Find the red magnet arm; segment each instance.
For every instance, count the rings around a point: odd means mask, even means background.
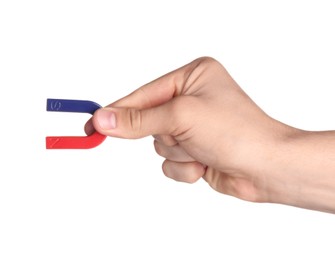
[[[97,146],[103,142],[107,137],[95,131],[92,135],[86,136],[46,136],[46,149],[86,149],[93,148]],[[69,112],[88,113],[93,115],[94,112],[102,106],[94,102],[85,100],[77,100],[55,99],[47,99],[47,111],[62,112]]]

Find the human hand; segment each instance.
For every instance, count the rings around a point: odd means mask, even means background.
[[[335,193],[328,194],[324,192],[319,197],[311,196],[309,189],[313,188],[317,193],[324,186],[312,187],[315,171],[320,163],[330,163],[319,160],[306,165],[306,158],[299,154],[314,156],[315,148],[314,143],[327,143],[327,138],[320,138],[301,130],[286,125],[271,118],[258,107],[237,84],[221,64],[212,58],[205,57],[198,59],[143,86],[127,96],[95,112],[94,116],[86,125],[85,130],[89,135],[94,129],[105,135],[123,138],[140,138],[151,135],[155,136],[154,145],[157,153],[166,159],[163,164],[163,173],[174,180],[192,183],[201,178],[205,179],[212,188],[219,192],[245,200],[259,202],[273,202],[326,211],[335,211],[335,205],[324,202],[324,195],[335,197]],[[326,177],[333,171],[325,172]],[[325,147],[318,155],[325,151]],[[307,172],[306,176],[300,173]],[[335,181],[331,187],[335,186]]]
[[[261,164],[268,156],[282,128],[278,123],[269,117],[244,93],[220,63],[211,58],[200,58],[138,89],[128,96],[123,98],[96,112],[93,118],[94,128],[101,133],[110,136],[125,138],[139,138],[150,135],[155,137],[154,145],[158,154],[166,158],[163,164],[163,172],[169,177],[179,181],[194,182],[202,177],[217,191],[251,201],[265,201],[267,194],[263,186],[265,181],[263,176],[256,175],[257,163]],[[88,133],[92,131],[92,126],[89,122],[86,128]]]

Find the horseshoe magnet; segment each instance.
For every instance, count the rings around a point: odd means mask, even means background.
[[[93,134],[86,136],[46,136],[46,149],[86,149],[93,148],[101,144],[107,137],[95,131]],[[87,113],[92,114],[102,106],[92,101],[84,100],[57,99],[47,99],[47,106],[46,110],[54,112],[66,112]]]

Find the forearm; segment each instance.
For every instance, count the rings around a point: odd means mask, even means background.
[[[335,131],[314,132],[302,131],[297,130],[292,134],[286,135],[275,149],[276,150],[272,165],[269,169],[271,171],[270,177],[267,181],[268,193],[270,202],[287,204],[299,207],[335,213]]]

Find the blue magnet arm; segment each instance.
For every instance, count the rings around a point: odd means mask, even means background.
[[[94,112],[101,107],[100,105],[92,101],[84,100],[79,100],[59,99],[47,99],[47,111],[62,112],[71,112],[88,113],[93,115]]]

